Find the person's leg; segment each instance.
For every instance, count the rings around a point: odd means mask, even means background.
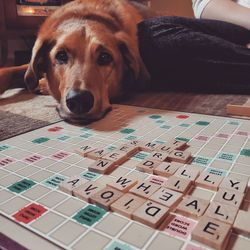
[[[150,31],[151,29],[155,36],[157,28],[161,32],[169,32],[169,28],[175,28],[175,30],[180,29],[183,31],[186,29],[190,31],[209,35],[218,37],[237,44],[245,46],[250,43],[250,31],[243,27],[237,25],[222,21],[211,20],[201,19],[196,19],[180,17],[170,16],[165,16],[161,17],[156,17],[156,19],[149,20],[143,22],[147,23],[145,27],[148,25],[147,30]],[[163,29],[166,25],[168,26],[167,30]]]
[[[207,5],[203,11],[201,17],[202,18],[218,20],[224,21],[236,24],[244,27],[250,30],[250,8],[244,7],[236,3],[231,0],[211,0]]]
[[[225,91],[250,92],[250,50],[245,46],[250,40],[250,31],[241,27],[223,22],[219,22],[212,20],[199,20],[177,17],[160,17],[155,19],[146,20],[139,24],[138,29],[139,47],[142,58],[152,78],[153,84],[167,89],[172,88],[192,90],[213,90],[221,92]]]

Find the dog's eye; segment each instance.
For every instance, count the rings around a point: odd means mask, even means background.
[[[113,61],[113,57],[108,53],[107,52],[103,52],[101,53],[100,53],[98,57],[97,62],[100,66],[104,66],[109,64]]]
[[[57,52],[57,53],[55,57],[58,63],[61,64],[67,64],[68,60],[68,56],[66,52],[67,51],[61,51]]]

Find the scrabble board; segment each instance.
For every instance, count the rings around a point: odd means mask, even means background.
[[[250,166],[250,121],[246,120],[120,105],[114,105],[113,110],[103,119],[86,126],[77,126],[61,122],[0,142],[0,204],[1,218],[11,223],[13,229],[24,228],[35,237],[28,237],[29,245],[38,250],[40,245],[36,245],[35,236],[51,247],[47,249],[89,249],[93,250],[170,249],[196,250],[207,249],[250,249],[250,193],[249,188]],[[97,191],[91,194],[82,191],[90,191],[94,184],[98,186]],[[11,238],[18,241],[18,232]]]

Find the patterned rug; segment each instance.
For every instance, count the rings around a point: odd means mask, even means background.
[[[35,95],[23,90],[17,89],[15,90],[10,90],[4,93],[0,98],[0,140],[3,140],[19,134],[27,132],[47,125],[61,120],[57,113],[55,109],[56,105],[56,101],[50,96]]]
[[[42,127],[61,120],[55,109],[56,105],[56,101],[50,96],[35,95],[19,89],[17,90],[10,90],[0,97],[0,141],[22,133]],[[140,106],[152,108],[175,110],[194,113],[209,114],[221,116],[227,116],[225,107],[227,103],[238,104],[242,104],[246,102],[250,96],[246,95],[221,95],[189,93],[177,93],[171,92],[167,93],[159,92],[149,93],[134,94],[124,101],[120,102],[122,104]]]

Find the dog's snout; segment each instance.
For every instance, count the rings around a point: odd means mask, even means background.
[[[73,113],[78,115],[86,113],[93,107],[94,103],[94,97],[90,91],[84,90],[70,90],[67,95],[66,98],[66,104],[69,110]]]

